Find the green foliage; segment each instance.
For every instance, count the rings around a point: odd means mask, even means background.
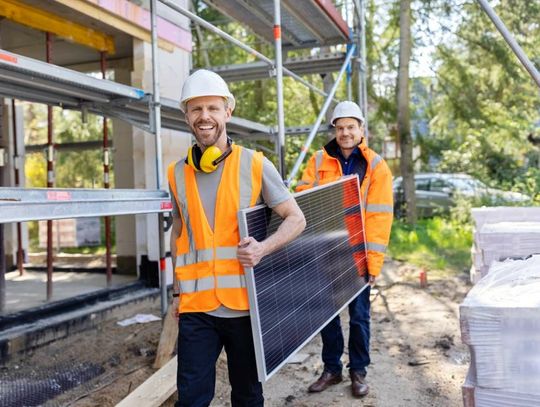
[[[47,163],[44,154],[40,153],[34,153],[32,154],[26,154],[25,159],[25,169],[26,181],[27,187],[33,187],[35,188],[46,187],[47,183]]]
[[[429,156],[441,159],[437,170],[448,172],[466,172],[495,187],[523,192],[534,197],[539,202],[538,158],[540,153],[527,139],[528,135],[534,133],[538,125],[540,106],[537,87],[488,18],[476,2],[468,2],[461,8],[455,7],[453,13],[462,15],[454,36],[455,41],[447,41],[437,47],[436,59],[440,64],[437,74],[437,81],[429,112],[431,134],[420,141],[423,149],[423,160],[426,164]],[[540,18],[540,5],[536,2],[518,2],[507,0],[498,2],[495,10],[529,56],[534,55],[540,46],[540,27],[537,23]]]
[[[441,217],[436,217],[428,219],[420,219],[416,225],[412,226],[401,220],[394,220],[389,249],[389,255],[393,258],[404,261],[433,270],[446,270],[462,272],[470,268],[470,250],[472,242],[472,229],[468,224],[464,224],[454,219],[449,219]]]

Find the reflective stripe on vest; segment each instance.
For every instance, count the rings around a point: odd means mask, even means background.
[[[177,161],[175,168],[176,189],[180,212],[182,216],[182,219],[185,224],[187,233],[188,235],[189,249],[188,253],[181,256],[177,255],[177,266],[181,264],[182,260],[184,261],[184,265],[191,260],[189,264],[193,264],[194,260],[186,258],[186,256],[194,256],[195,250],[195,245],[192,233],[190,218],[186,204],[187,200],[185,185],[184,178],[185,180],[184,160]]]
[[[368,242],[367,245],[367,250],[383,253],[385,253],[387,248],[387,246],[383,244]]]
[[[242,182],[241,178],[239,184],[240,188],[240,208],[242,209],[249,208],[252,194],[252,182]],[[247,149],[243,149],[240,159],[240,166],[239,177],[241,177],[241,174],[251,174],[252,172],[253,152]]]
[[[323,152],[324,151],[320,150],[316,152],[315,161],[315,180],[313,184],[314,187],[319,185],[319,175],[318,171],[322,164],[323,160]]]
[[[369,165],[370,165],[371,170],[372,174],[374,170],[377,165],[383,160],[381,156],[377,154],[373,157],[373,158]],[[364,192],[363,201],[363,206],[366,207],[367,205],[367,200],[369,188],[370,187],[371,177],[370,177],[367,184]]]
[[[389,213],[393,213],[393,208],[391,205],[377,204],[367,204],[366,208],[366,212],[370,212]]]
[[[192,280],[179,280],[180,291],[184,294],[199,292],[208,290],[212,290],[215,288],[246,288],[246,280],[244,275],[236,275],[232,276],[226,276],[210,277]]]
[[[237,246],[231,247],[217,247],[214,255],[214,251],[212,248],[206,249],[195,250],[185,254],[181,254],[177,255],[176,266],[185,266],[201,262],[207,261],[211,261],[215,258],[217,260],[228,260],[237,258]]]

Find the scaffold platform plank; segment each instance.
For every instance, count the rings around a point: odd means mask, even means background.
[[[339,71],[345,60],[345,53],[325,53],[325,54],[303,57],[291,58],[284,61],[284,66],[299,75],[319,74]],[[229,82],[250,80],[269,79],[273,77],[269,66],[265,63],[260,61],[250,63],[210,67],[211,70],[217,73]],[[288,74],[284,73],[285,77]]]
[[[93,77],[89,75],[19,55],[0,49],[0,97],[4,97],[57,106],[68,109],[84,110],[90,113],[118,118],[150,132],[150,109],[151,95],[139,89],[114,82]],[[255,136],[259,139],[272,139],[275,135],[272,127],[243,119],[234,117],[227,127],[231,137],[247,138]],[[162,128],[189,132],[183,112],[179,109],[179,102],[171,99],[161,98]]]
[[[347,43],[349,39],[349,28],[339,12],[330,1],[322,0],[281,0],[281,9],[282,43],[284,48],[304,48]],[[249,27],[255,34],[273,44],[274,8],[274,0],[205,0],[206,3],[232,19],[239,21],[244,25]]]
[[[74,107],[86,102],[108,103],[117,98],[127,98],[131,100],[138,100],[144,98],[145,92],[139,89],[107,80],[100,79],[65,68],[8,52],[0,49],[0,91],[3,96],[44,103],[62,105],[66,107]]]

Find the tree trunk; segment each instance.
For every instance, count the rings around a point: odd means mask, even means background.
[[[409,71],[409,65],[411,53],[411,0],[402,0],[400,3],[400,36],[399,67],[397,83],[397,102],[398,112],[397,117],[401,156],[400,163],[401,174],[403,178],[402,186],[404,193],[404,201],[407,222],[410,224],[415,224],[417,218],[416,207],[413,156],[412,152],[413,148],[410,123],[410,116]]]

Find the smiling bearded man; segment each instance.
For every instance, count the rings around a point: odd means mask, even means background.
[[[262,153],[237,145],[228,137],[226,125],[230,120],[235,106],[235,99],[224,80],[216,73],[206,70],[199,70],[190,75],[183,84],[180,105],[196,141],[187,152],[187,157],[170,164],[168,174],[173,206],[173,222],[171,236],[171,254],[176,277],[173,306],[179,315],[177,387],[179,396],[176,407],[207,407],[212,401],[215,391],[216,363],[223,347],[227,355],[232,407],[261,407],[264,403],[262,384],[258,381],[244,268],[254,266],[263,258],[298,236],[306,226],[304,216],[273,165]],[[259,242],[253,237],[240,238],[237,213],[241,209],[248,208],[264,202],[283,220],[277,231]]]

